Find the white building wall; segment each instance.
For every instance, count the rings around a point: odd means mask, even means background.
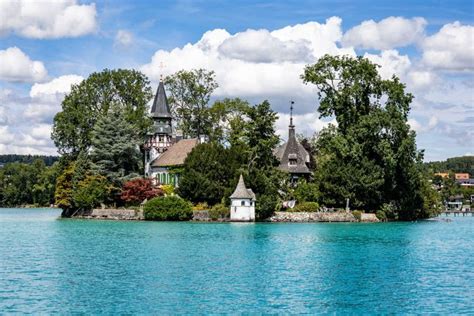
[[[231,220],[236,221],[254,221],[255,219],[255,202],[254,202],[250,199],[231,199],[231,203],[230,216]]]

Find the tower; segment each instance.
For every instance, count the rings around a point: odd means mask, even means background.
[[[145,156],[145,176],[151,176],[151,163],[170,147],[172,144],[172,117],[168,103],[166,94],[163,82],[160,80],[151,110],[151,116],[154,122],[153,125],[153,131],[148,136],[144,144]]]
[[[231,221],[255,221],[255,205],[256,199],[255,195],[251,189],[247,189],[244,182],[242,174],[240,176],[239,181],[235,190],[230,197],[231,201],[230,214]]]

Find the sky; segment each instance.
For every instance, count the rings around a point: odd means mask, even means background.
[[[277,132],[284,140],[288,132],[290,99],[295,101],[294,119],[298,133],[311,136],[335,120],[319,119],[317,89],[311,85],[305,85],[300,78],[305,65],[315,63],[323,54],[364,56],[381,66],[380,73],[384,79],[396,74],[405,84],[407,91],[415,95],[408,123],[417,133],[418,148],[425,150],[425,161],[441,160],[455,156],[474,155],[474,1],[342,1],[238,1],[155,1],[7,0],[0,0],[0,154],[58,154],[50,137],[54,115],[61,110],[61,102],[73,83],[77,84],[92,73],[106,69],[124,68],[141,70],[149,78],[155,91],[161,74],[166,76],[182,69],[204,68],[215,71],[218,87],[211,100],[237,96],[255,104],[267,99],[279,116],[276,126]]]

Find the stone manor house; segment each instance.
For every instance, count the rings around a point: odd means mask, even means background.
[[[172,117],[163,82],[160,81],[153,103],[150,114],[154,122],[153,131],[148,137],[144,144],[145,158],[145,176],[153,179],[158,184],[170,184],[175,186],[179,186],[179,171],[183,164],[185,159],[192,149],[205,140],[204,138],[191,138],[185,139],[173,130]],[[275,149],[274,153],[280,162],[279,169],[289,173],[291,182],[295,182],[300,178],[308,178],[310,171],[307,165],[310,160],[309,154],[303,146],[297,141],[295,133],[295,126],[291,115],[289,128],[288,141],[284,143]]]

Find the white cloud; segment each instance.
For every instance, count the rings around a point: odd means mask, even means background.
[[[296,127],[295,128],[297,134],[302,134],[307,137],[311,137],[315,132],[319,132],[330,124],[337,125],[336,120],[326,121],[319,119],[319,114],[315,112],[310,113],[293,115],[293,121]],[[288,139],[288,134],[290,118],[290,114],[286,113],[278,113],[278,118],[275,125],[276,129],[276,133],[280,136],[281,139]]]
[[[8,126],[0,126],[0,144],[5,144],[3,145],[10,144],[15,138],[14,134],[10,132]]]
[[[76,37],[91,33],[95,31],[97,27],[95,3],[80,5],[74,0],[37,1],[25,0],[2,0],[0,3],[0,33],[7,34],[5,33],[13,32],[24,37],[40,39],[49,38]]]
[[[355,56],[353,48],[339,48],[337,44],[342,37],[341,18],[331,17],[324,23],[310,22],[282,28],[274,31],[262,30],[249,30],[233,35],[222,29],[217,29],[206,32],[198,42],[168,51],[160,50],[155,53],[149,63],[142,66],[141,70],[155,82],[159,80],[161,71],[159,66],[162,61],[166,65],[165,72],[170,74],[183,69],[203,68],[215,71],[217,81],[220,86],[215,92],[216,97],[229,96],[239,96],[248,98],[269,99],[276,97],[289,99],[300,96],[311,99],[314,103],[315,88],[310,85],[304,85],[300,77],[306,64],[313,62],[319,57],[325,54],[347,54]],[[266,42],[272,45],[272,49],[283,49],[272,53],[268,48],[262,48]],[[246,43],[246,39],[254,39],[258,42]],[[310,102],[306,102],[310,107],[315,108]]]
[[[474,26],[468,25],[463,25],[459,22],[453,22],[445,25],[435,34],[426,38],[423,42],[422,46],[423,50],[423,55],[422,60],[427,66],[439,69],[461,71],[467,70],[471,71],[474,70]]]
[[[394,17],[392,16],[377,22],[373,20],[367,20],[349,30],[345,33],[342,41],[345,46],[353,46],[368,49],[376,49],[383,50],[406,46],[416,42],[422,38],[424,34],[424,29],[427,23],[425,19],[419,17],[408,19],[401,17]]]
[[[61,110],[61,103],[64,98],[65,94],[69,93],[72,85],[80,83],[83,79],[83,77],[76,75],[64,75],[42,84],[34,84],[30,90],[30,100],[24,112],[25,117],[31,120],[45,122],[50,122],[56,113]]]
[[[124,30],[118,30],[116,34],[115,39],[114,45],[118,47],[128,47],[132,45],[134,40],[133,35],[131,32]]]
[[[4,50],[0,50],[0,58],[1,62],[0,67],[0,80],[3,80],[17,82],[32,82],[44,80],[47,76],[47,72],[42,62],[32,60],[22,51],[16,47],[11,47]]]
[[[312,61],[314,58],[308,46],[309,42],[305,40],[292,41],[294,40],[283,41],[273,36],[268,30],[263,29],[259,30],[248,30],[226,39],[219,47],[219,51],[224,57],[233,58],[245,61],[258,63],[262,62],[265,63],[289,61],[292,62]]]
[[[386,50],[377,55],[365,53],[364,57],[365,57],[372,61],[372,62],[381,66],[379,72],[382,78],[387,79],[391,78],[394,74],[399,77],[403,77],[410,67],[411,63],[409,57],[406,55],[400,55],[398,51],[394,50]]]
[[[35,138],[35,139],[44,140],[49,140],[51,139],[52,125],[50,124],[39,124],[34,126],[33,126],[31,130],[31,136]]]

